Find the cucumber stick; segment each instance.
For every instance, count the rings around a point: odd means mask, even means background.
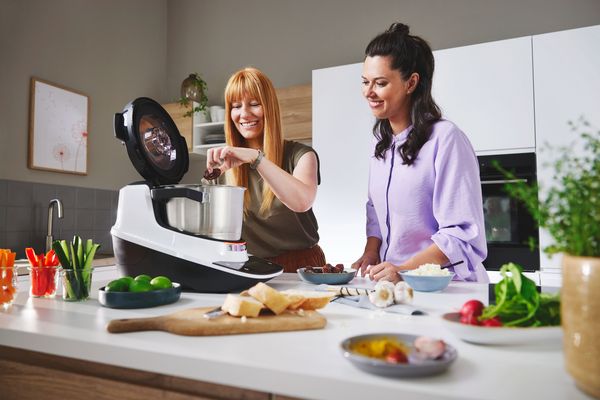
[[[79,236],[74,236],[73,240],[69,243],[65,240],[57,240],[53,242],[52,246],[59,260],[64,271],[64,283],[68,298],[74,300],[86,299],[89,295],[89,290],[91,282],[92,262],[96,252],[100,245],[93,243],[93,239],[89,239],[84,242]]]

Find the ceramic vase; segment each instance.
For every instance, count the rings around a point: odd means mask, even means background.
[[[594,257],[577,257],[564,254],[562,265],[561,314],[564,337],[563,341],[567,371],[571,374],[579,388],[588,394],[600,399],[600,258]]]

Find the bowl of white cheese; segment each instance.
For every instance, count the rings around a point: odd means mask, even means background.
[[[402,279],[411,287],[416,291],[425,292],[431,292],[442,291],[449,285],[455,274],[447,269],[443,268],[437,264],[424,264],[415,269],[400,272]]]

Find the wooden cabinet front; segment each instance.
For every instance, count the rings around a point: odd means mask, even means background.
[[[162,104],[163,108],[168,112],[175,123],[181,135],[185,138],[187,145],[189,151],[191,151],[193,146],[193,118],[184,116],[187,112],[191,111],[191,104],[187,106],[183,106],[177,102]]]

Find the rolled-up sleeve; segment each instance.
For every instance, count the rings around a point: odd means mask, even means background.
[[[367,222],[366,227],[366,233],[367,237],[376,237],[382,239],[381,233],[377,216],[372,200],[371,201],[370,195],[366,205],[366,218]]]
[[[476,281],[487,280],[487,275],[481,263],[487,257],[487,247],[484,226],[481,187],[478,162],[471,145],[465,135],[456,128],[455,132],[446,136],[440,143],[434,164],[436,173],[433,197],[433,213],[438,225],[438,231],[432,235],[431,239],[447,257],[452,262],[465,261],[453,269],[459,279],[467,281]]]

